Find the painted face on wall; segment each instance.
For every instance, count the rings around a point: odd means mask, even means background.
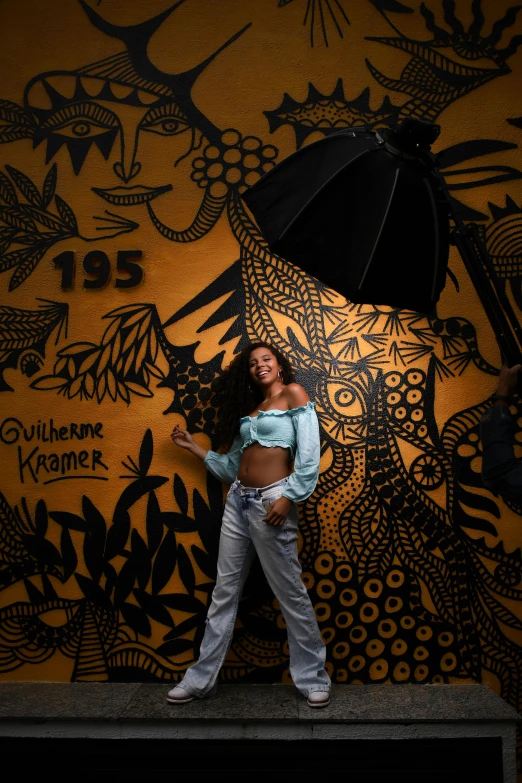
[[[191,180],[182,164],[199,143],[202,134],[192,127],[168,87],[143,81],[133,71],[125,55],[118,55],[93,66],[73,72],[56,72],[40,75],[30,82],[25,93],[25,109],[32,115],[37,127],[33,140],[34,146],[45,150],[45,163],[57,162],[63,193],[77,217],[81,235],[87,239],[109,237],[130,229],[146,221],[145,206],[152,201],[157,212],[172,221],[180,208],[180,193],[184,201],[180,221],[190,222],[201,201],[201,192]],[[175,183],[182,176],[183,188],[176,188]],[[70,186],[63,189],[64,181]]]

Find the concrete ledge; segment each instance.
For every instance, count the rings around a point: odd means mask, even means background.
[[[488,687],[480,685],[333,685],[331,703],[326,709],[310,709],[301,695],[291,685],[219,685],[216,696],[182,705],[172,705],[165,700],[171,685],[140,683],[74,683],[0,682],[0,734],[7,721],[35,721],[51,724],[57,721],[148,722],[189,725],[201,722],[260,724],[270,725],[275,721],[299,725],[318,724],[441,724],[467,723],[471,726],[492,722],[512,727],[520,718],[519,714]]]
[[[331,706],[323,709],[311,709],[293,686],[275,685],[219,685],[216,696],[182,705],[171,705],[165,699],[171,685],[135,683],[0,683],[0,737],[73,739],[222,740],[288,740],[421,740],[431,739],[500,738],[502,745],[503,783],[516,783],[516,760],[515,737],[519,714],[488,687],[480,685],[333,685]]]

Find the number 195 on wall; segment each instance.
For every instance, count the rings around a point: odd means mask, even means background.
[[[83,282],[83,289],[100,289],[106,286],[111,280],[113,271],[111,261],[105,252],[98,250],[92,250],[83,257],[82,267],[84,275]],[[143,280],[144,272],[138,261],[142,258],[142,250],[119,250],[116,256],[116,276],[113,287],[120,288],[131,288],[140,284]],[[76,256],[74,251],[65,251],[52,259],[57,269],[61,270],[61,288],[65,290],[74,288],[76,275]]]

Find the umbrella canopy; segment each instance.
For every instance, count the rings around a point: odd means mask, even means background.
[[[419,121],[405,122],[398,130],[381,133],[348,130],[330,135],[291,154],[242,195],[271,251],[302,269],[353,302],[383,305],[431,313],[445,284],[449,250],[449,209],[442,180],[426,142],[426,124]],[[431,136],[439,126],[429,125]]]

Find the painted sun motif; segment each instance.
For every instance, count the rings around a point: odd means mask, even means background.
[[[302,25],[307,27],[309,31],[310,41],[310,46],[314,47],[318,41],[321,41],[328,48],[330,31],[334,31],[341,40],[344,36],[343,31],[343,27],[350,24],[349,20],[343,7],[341,0],[306,0],[306,7]],[[295,1],[293,0],[279,0],[278,5],[279,9]]]
[[[515,23],[519,7],[512,7],[498,20],[485,20],[481,0],[475,0],[472,5],[472,20],[467,30],[456,14],[454,0],[442,0],[442,8],[445,27],[438,25],[434,11],[422,3],[419,8],[427,30],[432,36],[431,40],[410,39],[392,23],[386,14],[382,3],[375,4],[397,35],[390,36],[367,36],[366,40],[376,42],[410,54],[411,58],[397,80],[380,72],[368,58],[366,64],[373,78],[384,88],[410,96],[402,108],[400,120],[406,116],[416,116],[432,122],[452,103],[492,80],[511,72],[507,61],[517,50],[522,41],[521,35],[514,35],[505,47],[498,46],[506,30]],[[482,30],[490,25],[492,31],[486,36]]]
[[[418,8],[425,21],[426,30],[434,36],[432,40],[424,43],[431,48],[450,48],[463,59],[468,60],[490,59],[501,69],[507,68],[506,60],[515,53],[520,43],[520,36],[514,36],[504,48],[497,48],[505,30],[514,25],[520,8],[518,5],[510,7],[501,18],[492,22],[490,35],[485,35],[483,31],[491,25],[485,19],[482,0],[474,0],[470,7],[472,19],[467,29],[455,12],[456,0],[441,0],[438,5],[442,7],[445,28],[436,22],[435,3],[431,3],[431,9],[423,1]],[[413,9],[394,0],[369,0],[401,38],[405,39],[404,35],[388,16],[390,12],[409,14],[414,13]],[[386,40],[384,39],[368,38],[368,40]]]
[[[434,13],[422,2],[420,11],[426,22],[426,27],[433,35],[433,40],[429,45],[439,48],[451,47],[456,54],[467,60],[477,60],[483,58],[491,59],[498,67],[505,68],[505,62],[517,49],[520,44],[520,37],[516,36],[511,39],[508,45],[502,48],[496,48],[505,30],[512,26],[515,22],[520,6],[514,6],[508,9],[504,15],[493,23],[490,35],[484,35],[485,18],[483,13],[481,0],[476,0],[472,6],[472,20],[467,30],[457,16],[455,12],[455,1],[443,2],[444,14],[444,20],[450,31],[436,24]]]

